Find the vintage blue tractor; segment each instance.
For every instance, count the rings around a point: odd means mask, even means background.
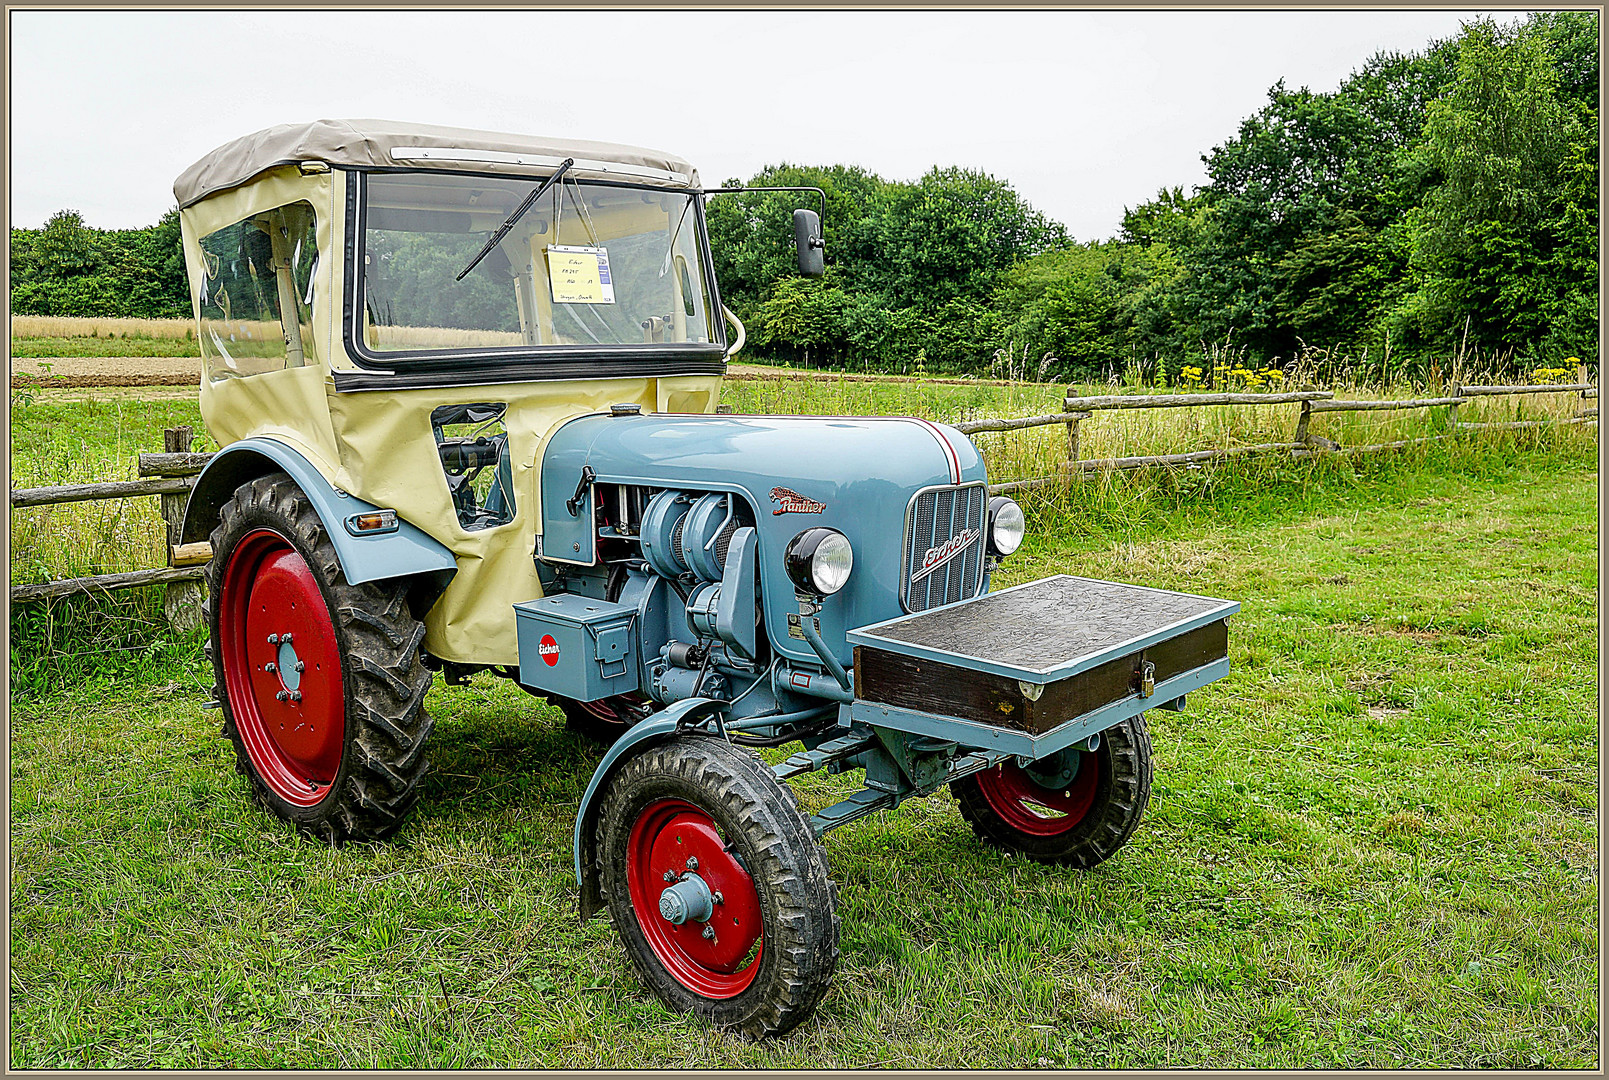
[[[1062,575],[990,593],[990,572],[1024,540],[1022,509],[990,490],[980,454],[956,429],[914,418],[730,416],[717,403],[725,362],[742,345],[742,327],[720,303],[704,226],[705,189],[687,162],[652,150],[372,121],[326,121],[272,128],[219,148],[175,183],[204,361],[202,413],[221,446],[190,496],[181,542],[211,544],[209,617],[218,700],[241,767],[265,808],[328,842],[390,836],[415,802],[431,725],[421,703],[436,671],[453,683],[487,670],[557,704],[572,725],[609,745],[579,804],[573,842],[582,916],[607,910],[643,980],[668,1006],[756,1036],[786,1032],[826,993],[838,955],[838,916],[822,836],[863,816],[948,788],[983,841],[1042,861],[1087,869],[1114,855],[1138,826],[1152,781],[1146,709],[1182,707],[1185,695],[1226,674],[1229,601]],[[816,770],[859,775],[859,789],[812,814],[803,811],[786,781]],[[794,215],[801,272],[821,273],[820,219],[806,209]],[[754,751],[792,745],[799,749],[774,766]]]

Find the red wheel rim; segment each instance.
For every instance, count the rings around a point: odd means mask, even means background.
[[[723,841],[712,817],[697,807],[680,799],[663,799],[645,806],[630,831],[626,855],[626,883],[635,916],[655,957],[680,984],[707,998],[722,999],[737,996],[753,982],[761,964],[763,919],[760,900],[752,878]],[[667,886],[666,872],[675,880],[695,872],[712,892],[720,895],[707,922],[672,923],[660,914],[660,896]],[[714,937],[705,937],[706,927],[713,927]],[[696,869],[689,869],[688,860],[695,860]]]
[[[623,729],[630,725],[621,718],[618,712],[610,703],[613,699],[603,699],[595,702],[577,702],[583,710],[600,721],[619,726]]]
[[[1079,826],[1093,804],[1099,771],[1098,754],[1081,751],[1077,775],[1065,788],[1053,789],[1042,785],[1015,762],[1007,762],[978,774],[978,787],[988,804],[1003,821],[1020,832],[1035,836],[1059,836]]]
[[[323,594],[309,566],[284,537],[268,528],[249,533],[234,546],[224,570],[219,599],[219,636],[227,700],[245,749],[260,778],[280,798],[299,807],[312,807],[328,796],[339,770],[345,743],[345,700],[338,641]]]

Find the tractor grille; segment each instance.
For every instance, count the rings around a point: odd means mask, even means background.
[[[919,612],[973,597],[981,589],[985,548],[986,489],[981,483],[967,486],[930,489],[919,493],[908,508],[905,542],[902,603],[908,612]]]

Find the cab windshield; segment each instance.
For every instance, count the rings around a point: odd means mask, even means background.
[[[701,197],[687,192],[560,179],[519,217],[494,248],[458,280],[487,242],[542,181],[427,172],[365,175],[357,272],[362,303],[360,344],[366,352],[388,354],[524,350],[539,346],[641,346],[665,348],[716,344],[701,243]]]

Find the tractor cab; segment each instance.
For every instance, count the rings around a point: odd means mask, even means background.
[[[712,271],[698,173],[680,157],[636,147],[367,120],[282,125],[227,143],[192,166],[175,183],[203,362],[200,405],[208,430],[229,452],[199,489],[186,525],[186,542],[207,540],[217,508],[245,478],[269,470],[301,471],[344,521],[354,500],[389,512],[387,532],[338,536],[352,574],[425,574],[414,601],[426,605],[427,650],[448,663],[517,665],[514,613],[508,601],[542,594],[536,561],[538,451],[551,430],[577,416],[627,404],[646,412],[711,413],[728,357],[742,345],[742,327],[721,305]]]

